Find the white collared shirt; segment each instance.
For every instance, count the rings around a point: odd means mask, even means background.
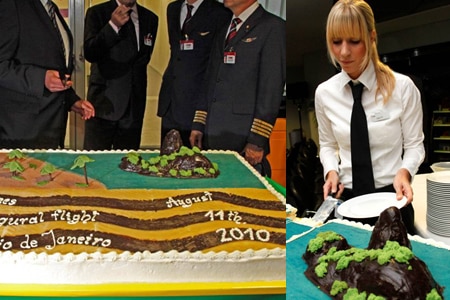
[[[69,38],[68,34],[60,20],[58,16],[56,14],[55,17],[63,42],[65,48],[65,52],[66,66],[68,66],[69,61],[70,49],[70,45]],[[42,5],[44,6],[44,7],[48,14],[49,13],[47,5],[48,0],[40,0]]]
[[[185,2],[182,5],[180,15],[180,29],[181,29],[187,14],[187,5],[188,5],[187,1],[183,1]],[[198,0],[191,4],[189,4],[193,6],[191,13],[191,17],[194,16],[195,13],[204,0]]]
[[[425,156],[422,111],[421,96],[413,81],[407,76],[394,72],[396,83],[391,97],[387,103],[383,104],[383,98],[380,94],[375,98],[377,83],[373,63],[370,64],[358,79],[365,86],[363,91],[362,102],[367,118],[372,162],[376,189],[393,183],[393,179],[400,168],[406,168],[414,177]],[[320,157],[324,170],[324,176],[331,170],[339,171],[340,180],[346,188],[352,189],[352,177],[350,131],[350,123],[353,101],[351,89],[348,83],[351,79],[348,74],[342,71],[319,85],[315,95],[315,108],[319,131]]]
[[[237,30],[238,32],[242,25],[259,6],[259,5],[258,1],[256,1],[251,5],[238,16],[233,15],[233,16],[232,20],[236,18],[238,18],[242,21],[236,26],[236,32]],[[231,21],[230,24],[228,28],[227,35],[228,36],[231,26]]]

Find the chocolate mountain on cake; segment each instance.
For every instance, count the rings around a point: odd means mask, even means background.
[[[217,164],[210,161],[206,156],[202,154],[199,148],[195,147],[191,149],[183,145],[179,132],[175,130],[171,130],[165,137],[160,149],[160,155],[146,160],[138,153],[132,151],[123,157],[119,166],[123,170],[138,173],[143,175],[163,177],[188,178],[216,178],[220,173]]]
[[[433,278],[425,263],[413,254],[410,242],[398,208],[390,207],[381,213],[372,233],[368,248],[364,249],[351,247],[343,236],[331,231],[319,233],[316,238],[310,241],[303,257],[309,267],[305,272],[306,277],[327,294],[336,299],[342,299],[346,296],[357,295],[361,297],[363,293],[370,299],[442,299],[442,288]],[[374,298],[378,296],[384,298]]]

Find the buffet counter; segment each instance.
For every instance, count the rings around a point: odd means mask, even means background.
[[[415,226],[418,232],[418,234],[424,238],[430,238],[444,243],[450,246],[450,237],[446,237],[434,234],[428,231],[427,228],[426,216],[427,210],[427,176],[430,174],[419,174],[414,177],[412,185],[414,195],[412,203],[415,211]]]

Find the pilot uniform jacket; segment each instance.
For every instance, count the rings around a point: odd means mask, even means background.
[[[111,121],[119,121],[130,108],[132,119],[143,120],[146,103],[147,85],[147,66],[154,48],[158,24],[158,17],[153,13],[144,7],[137,5],[139,24],[139,40],[140,48],[138,52],[135,31],[126,24],[116,33],[109,23],[112,13],[118,6],[116,0],[111,0],[92,7],[87,10],[85,20],[84,43],[84,54],[87,61],[91,62],[91,70],[87,98],[94,106],[96,110],[96,117]],[[131,17],[129,21],[132,24]]]
[[[169,63],[164,74],[159,96],[158,112],[158,116],[163,117],[169,114],[175,120],[184,127],[183,129],[190,131],[196,107],[195,105],[199,94],[199,89],[203,81],[206,71],[213,40],[218,31],[228,24],[231,17],[231,11],[225,8],[222,3],[217,2],[214,0],[204,0],[195,12],[186,31],[187,37],[183,35],[180,22],[180,12],[185,0],[178,0],[169,4],[167,10],[167,16],[169,39],[171,53]],[[187,39],[194,41],[194,50],[180,50],[180,39]]]
[[[62,46],[56,30],[44,6],[37,0],[0,0],[0,7],[0,148],[57,148],[63,144],[65,134],[68,112],[73,104],[80,99],[72,88],[65,91],[52,93],[45,86],[45,76],[47,70],[56,70],[66,74],[71,74],[73,67],[73,58],[72,54],[73,44],[72,36],[67,25],[57,9],[56,14],[64,27],[69,39],[70,47],[69,62],[67,66]]]
[[[242,151],[247,143],[257,145],[265,150],[265,154],[269,153],[269,138],[278,114],[282,99],[285,81],[286,59],[286,44],[285,21],[278,17],[268,12],[260,5],[241,26],[236,35],[226,47],[225,42],[228,25],[219,33],[213,47],[205,85],[200,96],[192,129],[204,131],[206,148],[227,150]],[[224,64],[224,52],[236,52],[235,64]]]

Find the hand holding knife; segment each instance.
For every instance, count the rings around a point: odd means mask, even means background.
[[[59,73],[59,77],[61,81],[61,82],[65,88],[67,85],[68,81],[70,81],[71,77],[67,74],[66,76],[65,72],[60,70]]]
[[[63,91],[68,89],[72,86],[72,82],[70,79],[70,75],[62,71],[52,70],[47,70],[45,76],[45,80],[44,84],[47,89],[51,92],[58,92]]]

